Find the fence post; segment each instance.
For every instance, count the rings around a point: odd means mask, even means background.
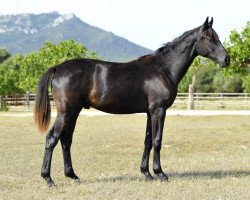
[[[15,100],[15,106],[17,106],[17,96],[16,92],[14,96]]]
[[[245,95],[245,110],[249,109],[248,108],[248,100],[247,102],[248,98],[248,94],[246,92]]]
[[[194,94],[192,85],[190,83],[189,87],[188,100],[188,110],[194,110]]]
[[[26,94],[26,102],[28,110],[30,109],[30,93],[28,91]]]
[[[221,93],[220,96],[220,101],[221,109],[223,109],[223,93]]]
[[[192,80],[192,84],[189,85],[188,101],[188,110],[194,110],[194,91],[195,81],[196,83],[195,79],[196,79],[195,75],[193,75]]]

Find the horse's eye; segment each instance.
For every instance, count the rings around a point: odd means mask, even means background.
[[[205,35],[202,35],[202,39],[208,39],[206,40],[211,41],[212,40],[209,36]]]

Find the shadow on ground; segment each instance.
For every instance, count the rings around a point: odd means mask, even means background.
[[[220,170],[222,171],[200,171],[186,172],[180,173],[172,172],[168,173],[169,179],[171,182],[171,179],[176,179],[194,178],[199,179],[206,178],[217,179],[221,179],[229,177],[243,177],[250,176],[250,171],[224,171]],[[85,183],[112,182],[131,181],[146,181],[146,180],[143,175],[141,176],[132,176],[126,175],[124,176],[117,176],[113,177],[101,178],[89,181],[83,180],[79,180],[79,182],[80,184]],[[154,180],[157,180],[155,177]]]
[[[250,171],[226,171],[221,170],[217,171],[195,171],[191,172],[177,173],[173,172],[168,174],[171,179],[171,177],[174,178],[215,178],[220,179],[228,177],[241,177],[250,176]]]

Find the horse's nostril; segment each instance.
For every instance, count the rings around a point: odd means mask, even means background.
[[[226,65],[229,65],[230,63],[230,57],[228,56],[226,56],[225,61]]]

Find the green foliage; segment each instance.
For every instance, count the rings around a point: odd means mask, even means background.
[[[192,80],[192,73],[190,72],[186,74],[181,81],[178,87],[178,92],[181,93],[187,93],[188,91],[189,84],[191,84]]]
[[[20,92],[19,83],[19,73],[14,69],[16,68],[13,62],[13,58],[6,50],[2,49],[0,49],[0,63],[1,61],[0,68],[0,95],[4,95],[11,94],[15,93]],[[3,103],[2,101],[1,110],[5,110],[7,109],[7,105],[4,101]]]
[[[225,46],[229,54],[231,59],[231,66],[225,69],[225,74],[228,75],[238,74],[242,76],[242,75],[246,75],[246,69],[250,64],[250,20],[240,33],[235,30],[232,31],[230,35],[229,40],[225,42]]]
[[[223,71],[219,68],[214,66],[209,63],[205,64],[202,60],[202,65],[192,66],[179,85],[178,92],[188,92],[188,87],[190,83],[191,85],[192,80],[192,76],[195,75],[196,77],[195,92],[201,92],[199,93],[208,92],[206,93],[212,92],[221,93],[226,92],[230,93],[231,92],[243,92],[243,87],[247,88],[248,86],[249,90],[245,90],[245,92],[250,91],[250,87],[249,80],[250,78],[245,80],[245,83],[241,76],[224,76]]]
[[[196,75],[196,79],[198,74],[198,80],[201,81],[201,78],[207,78],[206,76],[202,77],[199,77],[204,73],[199,73],[200,69],[205,66],[209,66],[207,65],[210,64],[214,67],[216,64],[211,63],[209,62],[211,61],[206,58],[199,56],[195,58],[191,66],[186,74],[181,81],[178,87],[178,92],[184,92],[182,93],[188,92],[189,84],[193,83],[192,82],[192,79],[193,75]],[[208,70],[209,72],[209,69]],[[199,89],[200,91],[200,88]]]
[[[11,93],[15,87],[16,90],[17,85],[16,78],[19,77],[14,75],[15,71],[12,69],[8,68],[8,64],[6,63],[9,63],[11,59],[10,58],[11,55],[10,54],[7,50],[3,49],[0,49],[0,64],[1,62],[0,69],[0,95],[5,95]],[[8,111],[8,106],[5,100],[2,96],[0,96],[0,111]],[[8,60],[8,62],[5,61]]]
[[[222,72],[221,71],[217,71],[219,72],[216,72],[215,76],[214,76],[212,84],[214,89],[214,92],[220,93],[223,92],[229,93],[230,92],[234,92],[238,93],[243,92],[242,83],[242,79],[240,77],[236,76],[228,77],[224,76]]]
[[[5,99],[2,98],[1,101],[0,107],[0,111],[8,111],[9,109],[8,105]]]
[[[20,68],[20,86],[23,90],[32,92],[36,91],[38,81],[41,76],[49,67],[54,66],[61,63],[66,60],[77,58],[83,58],[87,57],[97,59],[96,53],[94,52],[87,56],[88,52],[86,48],[80,44],[72,40],[69,40],[58,43],[60,44],[56,45],[50,42],[46,42],[42,48],[39,51],[31,53],[25,57],[21,55],[16,58],[15,62]]]
[[[19,73],[18,71],[7,67],[1,66],[0,67],[0,95],[5,95],[12,94],[16,93],[23,92],[20,88],[19,85]]]
[[[207,65],[202,66],[204,67],[200,67],[199,71],[197,71],[196,76],[196,82],[195,89],[196,87],[196,92],[206,92],[204,93],[212,92],[214,91],[213,82],[214,75],[216,74],[217,70],[215,67],[211,67]]]
[[[4,49],[0,49],[0,63],[1,63],[5,60],[11,56],[11,55],[8,51]]]
[[[3,61],[0,65],[3,67],[10,69],[18,70],[19,68],[19,66],[15,64],[15,58],[16,60],[15,56],[12,56]]]
[[[244,92],[250,93],[250,75],[246,75],[248,76],[243,77],[243,82]]]

